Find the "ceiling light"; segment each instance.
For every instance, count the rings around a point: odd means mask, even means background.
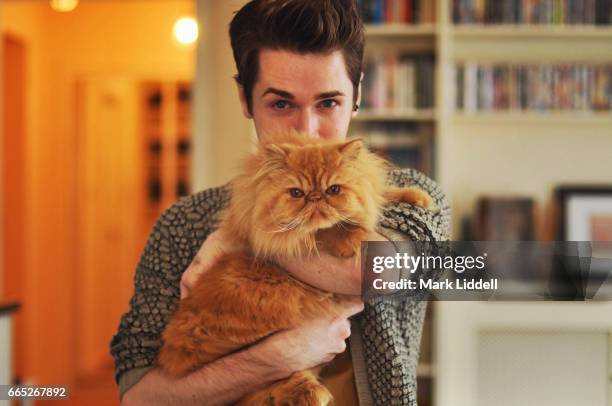
[[[192,44],[197,40],[198,36],[198,25],[195,19],[190,17],[181,18],[175,22],[173,32],[174,30],[174,35],[178,42],[182,44]]]
[[[78,4],[78,0],[50,0],[50,5],[53,10],[60,12],[68,12],[72,11],[76,8]]]

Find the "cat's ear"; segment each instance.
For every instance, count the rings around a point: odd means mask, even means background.
[[[278,160],[285,161],[289,154],[289,147],[279,144],[275,144],[271,143],[264,146],[267,157],[274,160]]]
[[[349,141],[339,145],[338,150],[343,156],[349,158],[354,159],[358,157],[360,153],[363,148],[363,142],[361,138],[356,138]]]
[[[286,157],[288,153],[288,151],[277,144],[269,144],[265,146],[266,152],[271,155],[277,155],[280,157]]]

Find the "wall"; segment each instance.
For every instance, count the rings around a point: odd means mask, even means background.
[[[254,136],[251,121],[244,118],[241,110],[237,91],[233,76],[236,72],[229,40],[228,27],[234,11],[239,9],[245,0],[227,0],[222,2],[213,0],[198,0],[198,18],[203,31],[198,49],[195,108],[194,153],[194,186],[196,190],[220,185],[230,180],[237,172],[237,166],[241,156],[248,152]]]
[[[75,309],[79,304],[74,302],[75,279],[78,272],[76,247],[76,176],[78,140],[75,135],[75,86],[78,79],[116,75],[137,80],[156,78],[193,78],[194,48],[181,46],[171,36],[173,22],[180,16],[195,14],[194,3],[187,0],[168,0],[161,2],[81,2],[75,11],[65,14],[53,12],[45,2],[3,2],[0,9],[3,29],[23,31],[32,49],[31,67],[32,71],[28,115],[29,152],[28,169],[30,176],[28,190],[31,206],[27,208],[29,225],[28,234],[28,265],[26,270],[28,307],[31,311],[27,328],[28,358],[25,375],[36,382],[71,382],[73,363],[73,330]]]
[[[36,146],[36,135],[40,133],[40,94],[42,83],[42,62],[45,57],[44,28],[44,20],[45,8],[43,4],[32,2],[0,2],[0,37],[8,34],[23,40],[26,44],[26,60],[27,72],[25,72],[26,83],[25,108],[25,126],[24,131],[26,135],[24,142],[26,159],[24,167],[25,176],[23,194],[23,199],[26,203],[22,213],[25,224],[25,237],[24,248],[27,255],[23,256],[24,265],[23,269],[18,270],[23,276],[21,287],[23,294],[32,299],[28,304],[24,303],[18,314],[14,317],[16,333],[22,335],[28,339],[15,344],[16,354],[15,362],[16,372],[21,375],[25,371],[26,365],[32,362],[33,354],[22,349],[34,348],[39,344],[35,336],[25,334],[33,329],[36,323],[27,323],[36,316],[38,303],[35,295],[36,281],[31,272],[33,268],[33,258],[31,254],[34,244],[31,237],[37,234],[36,225],[31,214],[35,208],[33,200],[36,174],[31,165]],[[5,269],[1,269],[0,281],[4,280]],[[2,219],[10,213],[2,213]],[[4,126],[0,122],[0,132]],[[4,111],[0,107],[0,114]],[[4,188],[0,187],[1,194]],[[0,140],[6,135],[2,134]]]
[[[473,213],[473,200],[481,195],[524,196],[532,197],[538,205],[538,220],[536,226],[539,237],[553,240],[552,195],[554,187],[563,183],[610,183],[612,179],[610,164],[612,160],[612,126],[608,123],[562,123],[510,122],[505,123],[472,125],[455,125],[452,134],[452,159],[449,193],[452,198],[455,230],[458,230],[462,216]]]

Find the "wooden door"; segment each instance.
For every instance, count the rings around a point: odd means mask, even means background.
[[[1,297],[23,303],[25,264],[24,260],[25,232],[25,219],[24,208],[26,204],[25,188],[26,148],[26,46],[20,39],[10,36],[3,36],[2,41],[3,52],[2,99],[2,115],[3,119],[1,147],[2,177],[2,260],[2,282]],[[22,346],[23,328],[23,318],[19,312],[14,317],[13,341],[14,345],[13,360],[13,373],[17,376],[22,376],[23,358],[24,354]]]
[[[121,314],[127,310],[128,302],[132,292],[134,271],[142,243],[139,237],[140,224],[138,211],[141,195],[138,146],[138,103],[136,87],[131,80],[116,78],[89,78],[77,84],[78,174],[78,268],[76,274],[76,326],[77,331],[76,366],[77,378],[86,378],[112,366],[112,360],[109,354],[109,342],[116,330]]]

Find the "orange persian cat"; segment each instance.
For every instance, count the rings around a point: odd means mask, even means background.
[[[368,151],[359,140],[339,141],[314,140],[297,134],[272,136],[259,143],[257,151],[246,160],[242,173],[232,183],[232,198],[220,225],[237,244],[250,248],[248,253],[228,254],[215,263],[196,283],[189,296],[180,302],[163,335],[163,344],[158,360],[162,369],[172,376],[181,377],[214,360],[280,330],[295,328],[310,319],[326,315],[337,316],[352,297],[322,291],[300,282],[274,263],[281,258],[295,258],[322,250],[339,257],[351,257],[358,253],[361,243],[376,226],[382,205],[390,201],[406,202],[425,207],[432,205],[431,197],[417,187],[399,188],[386,186],[385,179],[388,163]],[[318,380],[319,368],[299,372],[240,400],[238,405],[327,405],[331,400],[331,394]]]

